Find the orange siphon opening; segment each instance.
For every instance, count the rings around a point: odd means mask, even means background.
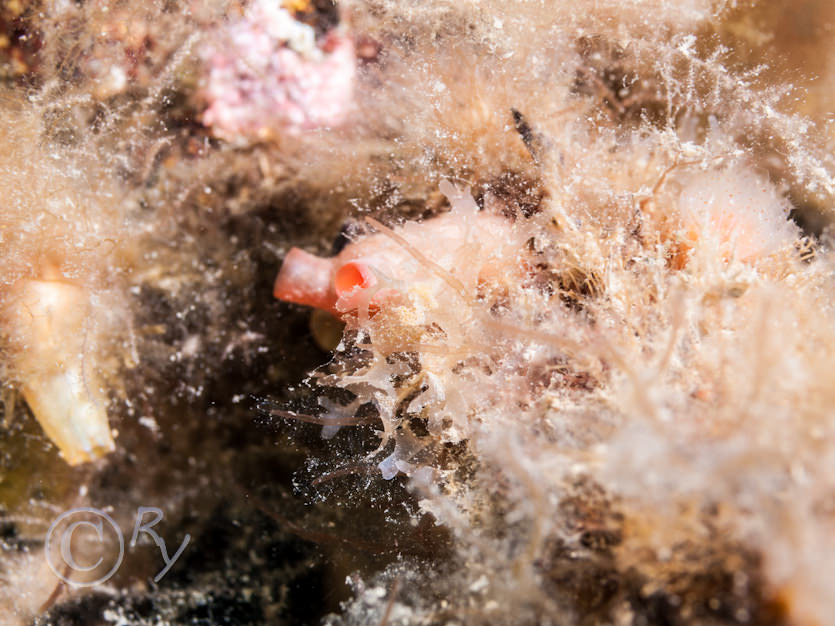
[[[363,264],[353,262],[349,262],[340,267],[334,278],[334,287],[338,297],[351,292],[358,287],[364,289],[371,286],[376,282],[370,269]]]

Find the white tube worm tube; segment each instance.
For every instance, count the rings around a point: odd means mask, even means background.
[[[71,466],[96,459],[115,448],[107,417],[107,402],[100,379],[85,353],[85,323],[89,307],[89,294],[81,287],[64,282],[51,280],[26,280],[17,283],[18,299],[10,314],[10,322],[21,341],[21,351],[15,362],[18,374],[23,381],[22,390],[23,396],[45,432],[58,447],[62,456]]]

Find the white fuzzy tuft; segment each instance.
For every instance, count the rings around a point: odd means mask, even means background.
[[[679,207],[688,238],[695,241],[697,246],[702,243],[718,245],[724,257],[732,257],[742,260],[753,260],[773,253],[795,241],[799,234],[798,228],[788,220],[790,206],[788,202],[769,181],[742,166],[718,172],[714,171],[694,175],[685,183],[679,198]]]

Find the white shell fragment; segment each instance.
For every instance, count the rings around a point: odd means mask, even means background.
[[[107,403],[89,353],[85,323],[89,306],[89,295],[83,288],[60,281],[28,280],[18,283],[20,291],[18,304],[13,311],[11,322],[21,339],[22,351],[16,362],[18,373],[23,381],[22,394],[45,432],[57,446],[67,463],[75,465],[97,459],[115,448],[108,422],[106,407]]]

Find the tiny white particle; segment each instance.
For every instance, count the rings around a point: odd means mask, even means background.
[[[144,416],[138,419],[140,424],[155,433],[158,432],[159,428],[158,424],[153,417],[148,416]]]

